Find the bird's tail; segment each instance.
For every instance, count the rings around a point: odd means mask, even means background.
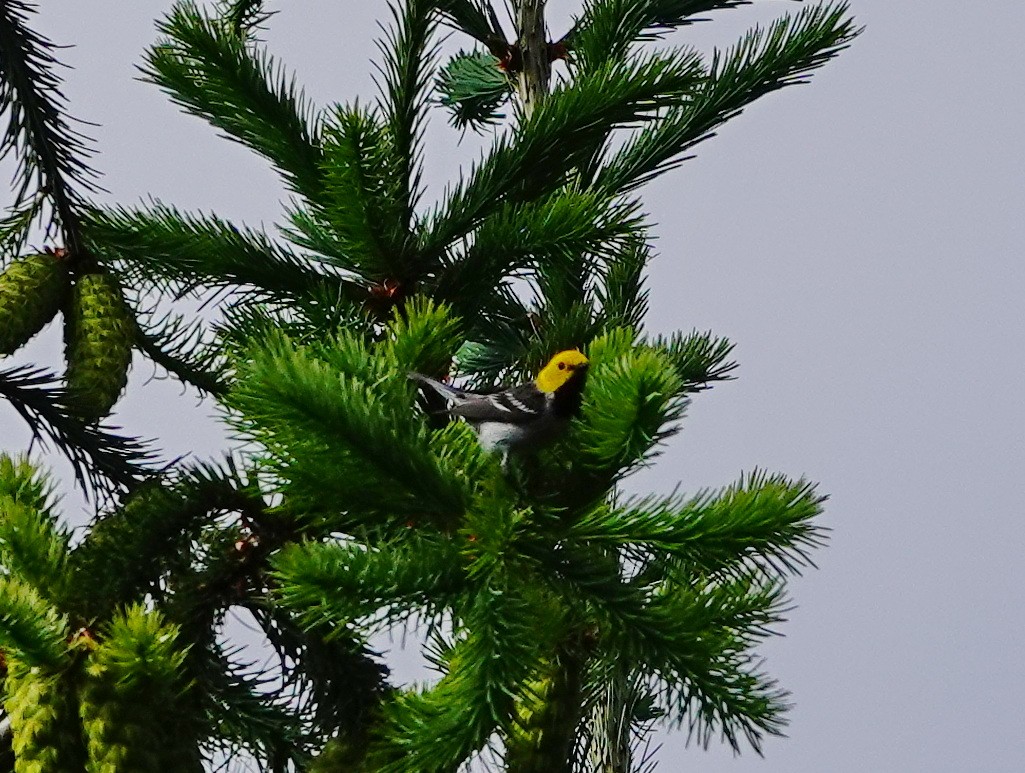
[[[448,400],[452,400],[461,395],[461,391],[442,382],[415,372],[409,372],[407,375],[409,379],[423,386],[429,387],[441,396]]]

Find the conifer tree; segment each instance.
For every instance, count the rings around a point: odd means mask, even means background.
[[[753,649],[783,619],[787,578],[805,567],[824,534],[814,521],[824,499],[810,482],[756,471],[721,489],[669,496],[626,497],[620,482],[652,459],[681,423],[690,399],[733,374],[732,343],[710,333],[646,335],[644,274],[653,241],[637,191],[671,169],[754,99],[799,82],[844,49],[857,33],[844,2],[806,4],[707,57],[686,46],[686,27],[710,12],[745,5],[748,0],[583,0],[571,29],[551,33],[542,0],[511,0],[507,22],[491,0],[395,0],[388,6],[377,99],[315,108],[257,36],[270,17],[259,0],[179,1],[158,22],[158,39],[143,58],[145,76],[185,110],[262,156],[278,171],[291,197],[276,234],[165,204],[99,206],[86,141],[64,110],[53,43],[32,31],[32,3],[2,0],[0,4],[0,97],[6,128],[0,147],[20,162],[12,202],[0,227],[0,356],[11,355],[58,315],[65,325],[65,375],[27,364],[0,369],[0,392],[44,440],[66,454],[98,511],[91,525],[73,537],[56,511],[51,480],[23,456],[0,455],[0,637],[5,769],[26,773],[193,771],[235,754],[271,771],[455,771],[487,751],[516,773],[640,770],[633,739],[647,727],[683,725],[697,742],[754,748],[785,727],[788,695],[761,667]],[[580,413],[554,445],[501,459],[482,450],[468,424],[447,420],[405,375],[413,371],[485,389],[529,379],[554,351],[582,349],[592,362]],[[133,349],[220,404],[245,445],[210,463],[161,463],[159,448],[113,429],[107,417],[123,390]],[[458,169],[439,200],[428,201],[421,171],[426,117],[442,109],[455,127],[492,137],[484,156]],[[420,626],[439,678],[431,685],[399,689],[369,645],[372,635],[410,621]],[[231,607],[249,611],[281,658],[274,668],[246,663],[219,634]],[[219,322],[148,311],[154,298],[216,297]],[[438,40],[452,30],[464,49],[442,62]],[[33,254],[25,245],[41,225],[49,246]],[[681,48],[650,46],[680,29]]]

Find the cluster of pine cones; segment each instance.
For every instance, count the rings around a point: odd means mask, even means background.
[[[25,344],[61,311],[64,321],[66,408],[87,422],[95,422],[107,416],[126,386],[135,335],[135,321],[116,278],[106,273],[82,273],[72,278],[64,250],[19,257],[0,275],[0,357],[11,354]]]

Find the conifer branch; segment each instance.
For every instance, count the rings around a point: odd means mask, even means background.
[[[620,507],[598,510],[575,519],[568,529],[570,537],[592,545],[645,549],[684,560],[688,566],[713,574],[735,564],[780,566],[792,572],[811,562],[807,551],[822,544],[824,537],[822,530],[813,524],[812,519],[819,514],[824,500],[809,483],[755,473],[734,486],[717,493],[705,492],[690,498],[644,499],[627,502]]]
[[[364,517],[411,518],[441,519],[437,523],[450,523],[467,509],[473,479],[446,459],[432,454],[425,431],[409,422],[409,404],[395,403],[380,388],[407,389],[402,372],[390,371],[383,380],[363,381],[370,373],[355,376],[340,372],[281,339],[253,353],[252,363],[245,365],[227,402],[241,413],[237,427],[271,448],[288,449],[289,463],[278,467],[277,473],[293,485],[284,487],[290,496],[312,505],[328,491],[322,486],[333,479],[339,509]],[[348,367],[365,369],[366,362],[357,364],[355,351]],[[332,363],[345,364],[341,356]]]
[[[205,341],[201,323],[188,324],[180,317],[169,313],[162,318],[150,323],[138,323],[136,346],[156,364],[186,384],[192,385],[202,393],[221,397],[228,391],[227,367],[223,360],[221,351],[209,342]]]
[[[28,18],[36,8],[23,0],[7,0],[0,6],[0,112],[8,114],[8,125],[0,141],[0,157],[10,150],[18,152],[16,206],[27,196],[42,190],[52,202],[54,214],[61,227],[66,247],[77,257],[82,251],[77,209],[83,203],[80,194],[100,190],[93,180],[96,176],[83,159],[90,154],[87,138],[69,125],[70,120],[64,115],[65,99],[61,91],[61,83],[53,69],[58,63],[53,53],[57,47],[46,38],[28,27]]]
[[[31,504],[3,485],[0,489],[0,569],[3,573],[18,576],[37,589],[48,602],[59,605],[64,601],[68,580],[66,571],[69,548],[69,535],[59,524],[54,514],[46,504]],[[7,461],[7,457],[0,457],[0,465]]]
[[[506,45],[505,36],[498,18],[488,0],[439,0],[438,4],[444,20],[490,48]]]
[[[264,11],[264,0],[220,0],[221,14],[235,32],[244,37],[250,35],[252,31],[266,22],[275,13]]]
[[[613,663],[594,669],[591,674],[591,690],[587,697],[588,719],[577,749],[577,757],[580,762],[578,769],[606,773],[631,773],[635,771],[649,773],[655,768],[645,766],[643,760],[637,760],[638,766],[634,765],[636,757],[634,751],[635,737],[651,730],[652,720],[660,713],[653,709],[651,697],[644,680],[635,673],[631,673],[627,664]]]
[[[588,266],[609,258],[622,240],[628,238],[640,223],[636,202],[606,199],[566,188],[559,190],[541,200],[517,205],[508,204],[482,222],[475,234],[472,246],[445,262],[433,290],[435,297],[451,304],[465,319],[473,319],[481,306],[489,305],[474,290],[480,287],[495,287],[505,280],[531,270],[560,273],[569,270],[583,256],[587,256]]]
[[[618,477],[649,460],[655,448],[676,431],[673,423],[682,416],[687,404],[683,397],[683,386],[669,360],[658,351],[641,349],[612,360],[598,360],[590,381],[577,431],[577,435],[583,466]]]
[[[591,69],[611,60],[625,58],[632,46],[639,42],[655,40],[674,29],[701,21],[696,15],[719,9],[727,9],[749,4],[753,0],[588,0],[582,13],[563,40],[574,55],[574,65],[581,70]]]
[[[7,214],[0,219],[0,263],[7,264],[25,250],[29,238],[32,225],[44,210],[47,199],[44,188],[34,196],[26,196],[21,203],[16,202],[7,208]]]
[[[408,232],[416,204],[421,194],[420,148],[428,104],[428,92],[436,51],[430,45],[438,23],[437,0],[406,0],[400,4],[389,3],[393,23],[380,47],[384,57],[382,110],[389,130],[396,174],[394,185],[399,210],[403,215],[403,226]]]
[[[616,127],[633,125],[651,119],[661,110],[681,101],[698,85],[702,73],[697,56],[664,57],[653,55],[626,62],[617,62],[554,89],[530,117],[524,120],[514,138],[500,138],[491,151],[449,194],[430,219],[421,245],[424,255],[437,255],[447,246],[470,232],[505,203],[519,203],[538,200],[565,183],[576,166],[602,144],[606,135]]]
[[[339,734],[348,739],[366,739],[381,703],[391,691],[387,683],[388,668],[357,637],[344,634],[338,627],[320,625],[302,626],[281,607],[269,601],[253,600],[245,604],[262,629],[281,660],[286,691],[291,689],[295,697],[295,710],[310,726],[310,734],[318,737],[318,745],[323,746],[323,740]]]
[[[781,585],[766,584],[758,572],[692,596],[686,590],[665,598],[648,610],[651,629],[639,620],[637,629],[627,635],[640,634],[628,647],[643,646],[662,640],[666,657],[645,660],[642,670],[656,675],[662,684],[661,699],[664,710],[689,726],[689,736],[706,748],[717,734],[739,754],[742,738],[759,755],[765,735],[781,735],[787,723],[785,713],[790,707],[789,694],[761,670],[761,661],[750,652],[751,647],[772,633],[772,627],[782,621],[787,606]],[[692,608],[699,622],[683,623],[694,627],[683,634],[676,621],[685,620]],[[681,643],[671,644],[681,634],[692,642],[685,649]]]
[[[296,231],[287,234],[294,243],[315,250],[341,269],[360,275],[369,281],[381,282],[388,279],[406,282],[412,280],[412,259],[404,253],[409,231],[409,214],[404,203],[405,171],[398,161],[388,127],[377,114],[357,107],[339,107],[325,123],[323,131],[324,177],[324,195],[304,208],[292,210],[291,219]]]
[[[524,590],[502,567],[491,567],[481,579],[480,590],[460,619],[467,633],[455,646],[448,658],[447,673],[432,689],[422,693],[403,693],[384,707],[384,721],[368,757],[373,770],[383,773],[403,773],[410,770],[452,770],[478,750],[496,730],[507,729],[517,685],[521,684],[540,660],[544,645],[551,642],[552,631],[544,629],[562,621],[538,621],[534,608]],[[453,704],[461,707],[459,711],[451,711]]]
[[[69,633],[67,619],[34,588],[23,580],[12,576],[2,576],[0,580],[0,650],[14,654],[32,667],[42,668],[54,674],[69,663],[67,640]]]
[[[716,731],[738,752],[742,736],[757,752],[764,734],[779,734],[785,724],[786,694],[761,672],[749,649],[770,632],[770,627],[781,621],[785,600],[780,584],[768,582],[758,570],[740,574],[720,584],[695,585],[692,589],[681,581],[662,588],[642,588],[620,581],[617,563],[602,569],[602,565],[568,552],[558,570],[566,589],[591,610],[601,632],[602,648],[612,662],[636,663],[660,694],[663,707],[677,722],[689,721],[692,732],[705,746]]]
[[[101,426],[84,423],[63,407],[66,400],[60,379],[43,369],[21,366],[0,371],[0,396],[6,398],[33,430],[33,437],[45,445],[48,438],[71,462],[76,480],[87,494],[109,496],[118,491],[130,490],[157,471],[151,466],[156,457],[141,440],[115,434]]]
[[[182,213],[173,207],[156,202],[148,209],[90,209],[86,215],[86,234],[91,248],[119,268],[131,282],[141,285],[154,285],[161,290],[183,296],[201,287],[251,288],[259,296],[294,299],[316,291],[324,285],[337,286],[339,293],[361,303],[366,297],[365,291],[338,275],[322,271],[321,266],[289,251],[260,232],[238,227],[217,217]]]
[[[643,129],[614,154],[596,174],[594,185],[604,190],[623,192],[632,190],[680,164],[686,151],[712,135],[715,127],[740,114],[744,107],[760,97],[784,87],[807,82],[807,76],[843,51],[860,32],[848,14],[848,3],[842,2],[810,6],[795,15],[784,16],[765,29],[754,27],[741,43],[725,52],[715,52],[704,85],[689,100],[671,109],[668,114]]]
[[[206,733],[204,744],[208,753],[215,750],[228,757],[234,757],[244,750],[265,770],[287,771],[305,763],[313,750],[311,740],[303,730],[301,719],[287,703],[287,699],[274,689],[273,679],[261,674],[261,670],[252,663],[239,662],[236,655],[226,654],[217,645],[209,645],[201,651],[194,646],[186,663],[186,675],[205,688],[197,697],[195,707]]]
[[[650,342],[650,346],[666,353],[673,363],[678,376],[682,380],[684,393],[695,393],[706,390],[714,383],[734,379],[732,373],[739,366],[736,362],[728,359],[734,348],[734,344],[727,339],[714,336],[711,332],[693,331],[689,334],[675,333],[667,337],[658,336]]]
[[[319,121],[292,77],[267,53],[253,46],[233,29],[231,22],[207,16],[192,0],[181,0],[157,26],[164,37],[147,52],[143,75],[170,95],[173,101],[192,114],[205,119],[232,139],[260,153],[279,170],[290,187],[306,199],[315,200],[321,192]]]
[[[139,488],[117,508],[98,517],[91,525],[88,533],[72,552],[70,564],[75,577],[75,605],[86,618],[104,618],[115,608],[147,594],[161,595],[160,582],[175,572],[169,587],[176,589],[189,576],[191,544],[199,538],[201,529],[218,513],[239,512],[254,520],[262,515],[262,502],[245,489],[244,483],[230,465],[226,470],[200,466],[179,470],[171,479],[151,482]],[[223,600],[208,594],[201,599],[212,606]],[[193,596],[189,602],[199,603],[201,597]]]
[[[489,52],[475,51],[471,52],[461,52],[451,58],[438,74],[435,83],[439,96],[439,102],[450,109],[452,125],[459,130],[469,127],[479,132],[497,123],[504,115],[498,111],[509,99],[511,92],[510,79],[501,67],[501,60]]]
[[[628,238],[622,239],[612,245],[608,255],[597,269],[595,278],[591,281],[588,294],[595,309],[596,319],[603,333],[618,328],[640,329],[648,309],[648,292],[644,285],[644,270],[651,255],[651,248],[644,240],[633,234]]]
[[[433,616],[452,601],[454,596],[465,591],[463,562],[451,537],[410,534],[403,539],[372,546],[358,543],[348,545],[313,543],[287,546],[273,558],[273,576],[277,583],[274,596],[284,605],[292,610],[307,627],[321,625],[343,627],[358,624],[363,631],[380,629],[420,611],[427,616]]]

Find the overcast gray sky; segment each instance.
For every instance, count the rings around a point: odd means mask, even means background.
[[[1025,4],[1020,1],[853,0],[852,9],[867,31],[846,54],[815,76],[811,85],[768,96],[699,148],[699,156],[645,191],[661,254],[651,269],[651,330],[711,329],[736,341],[740,378],[696,398],[682,432],[654,468],[630,480],[632,490],[717,487],[756,467],[810,477],[832,495],[823,522],[833,529],[831,545],[816,555],[821,567],[792,585],[797,606],[781,637],[763,648],[769,670],[795,694],[789,739],[768,741],[765,758],[684,747],[682,733],[663,737],[662,770],[782,772],[1025,771],[1023,562],[1025,299],[1025,90]],[[133,80],[142,49],[154,39],[153,20],[170,2],[44,0],[39,27],[57,42],[76,45],[62,53],[73,114],[101,125],[93,131],[110,200],[133,204],[145,195],[257,225],[278,219],[283,188],[261,160],[176,110],[155,88]],[[368,65],[384,2],[295,0],[268,4],[282,10],[264,37],[319,104],[373,94]],[[118,415],[134,433],[161,438],[169,452],[215,453],[222,443],[210,410],[168,383],[133,390]],[[757,0],[754,6],[717,15],[716,21],[674,36],[675,43],[727,44],[747,27],[796,6],[775,0]],[[430,132],[426,179],[440,187],[473,154],[437,116]],[[59,331],[50,329],[16,359],[59,365]],[[24,449],[27,435],[11,409],[0,405],[0,448]],[[578,2],[551,0],[552,29],[558,33]],[[69,516],[80,522],[83,507],[69,496]],[[140,385],[151,371],[140,366],[132,383]]]

